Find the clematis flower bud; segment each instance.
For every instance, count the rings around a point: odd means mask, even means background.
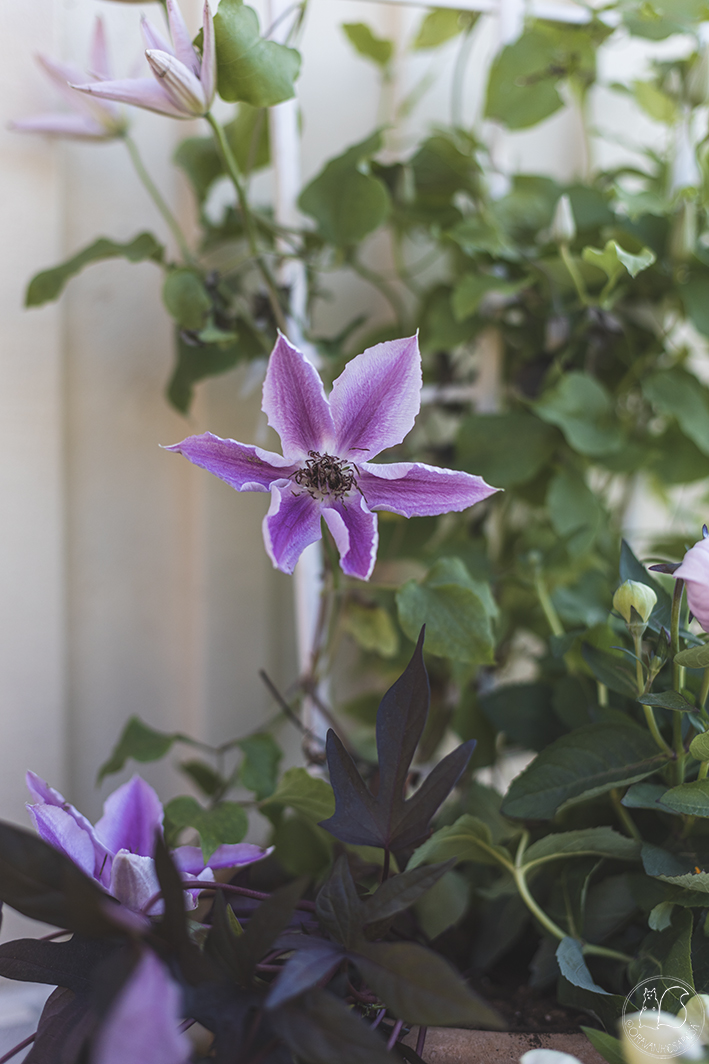
[[[616,591],[613,597],[613,607],[624,619],[632,635],[642,635],[646,628],[650,616],[658,598],[652,588],[641,582],[630,580],[626,580]]]
[[[709,104],[709,49],[705,43],[698,53],[687,74],[685,85],[685,91],[688,102],[694,107]]]
[[[704,538],[688,550],[682,562],[672,575],[676,578],[683,579],[686,585],[687,599],[691,612],[697,619],[705,632],[709,632],[709,539]]]
[[[574,240],[577,231],[572,206],[568,195],[564,194],[559,198],[552,221],[550,232],[551,239],[558,244],[569,244]]]

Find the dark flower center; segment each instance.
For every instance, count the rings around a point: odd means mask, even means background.
[[[304,467],[296,471],[292,476],[293,480],[299,485],[303,486],[314,499],[320,499],[325,496],[331,495],[338,499],[342,498],[356,486],[355,476],[350,465],[344,461],[327,453],[323,454],[310,450]]]

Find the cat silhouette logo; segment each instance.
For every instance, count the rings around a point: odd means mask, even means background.
[[[623,1007],[622,1026],[626,1037],[646,1055],[648,1059],[670,1059],[687,1053],[700,1042],[705,1016],[702,1000],[696,997],[694,989],[681,979],[662,976],[653,976],[639,982],[626,998]]]

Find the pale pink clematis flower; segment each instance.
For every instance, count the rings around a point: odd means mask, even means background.
[[[687,551],[680,565],[671,575],[685,581],[688,605],[692,613],[697,619],[705,632],[709,632],[709,538],[705,537]]]
[[[185,1034],[179,1030],[182,1008],[180,988],[170,975],[168,969],[151,950],[146,949],[128,980],[117,996],[96,1036],[91,1057],[92,1064],[186,1064],[191,1058],[191,1043]]]
[[[375,564],[378,540],[376,511],[383,510],[410,517],[461,511],[498,491],[477,475],[416,463],[376,464],[370,461],[385,449],[400,444],[411,429],[419,410],[422,380],[421,361],[416,337],[382,342],[347,363],[327,399],[317,371],[281,334],[271,354],[263,390],[262,408],[282,441],[284,456],[207,433],[191,437],[167,449],[181,453],[193,463],[210,471],[238,490],[271,492],[271,504],[263,523],[265,547],[275,567],[290,574],[304,548],[321,537],[321,516],[336,542],[345,574],[367,580]]]
[[[37,133],[74,139],[102,141],[123,136],[127,124],[118,107],[110,100],[88,99],[71,87],[71,83],[83,80],[86,76],[81,70],[39,54],[37,60],[75,113],[71,114],[59,112],[39,115],[10,123],[10,128],[23,132]],[[103,24],[100,16],[95,23],[90,54],[90,75],[92,84],[100,83],[112,76],[108,55]]]
[[[172,41],[172,45],[144,18],[142,24],[143,33],[147,46],[145,54],[154,77],[103,81],[72,85],[73,88],[96,99],[122,102],[175,118],[188,119],[205,115],[209,112],[216,90],[216,59],[213,21],[207,0],[203,10],[203,49],[201,63],[175,0],[165,0]]]

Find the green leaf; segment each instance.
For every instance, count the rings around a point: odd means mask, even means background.
[[[506,816],[548,820],[562,807],[595,797],[616,787],[627,786],[652,774],[666,763],[666,757],[658,752],[652,737],[644,730],[632,724],[625,725],[613,722],[588,725],[560,738],[539,754],[534,760],[512,783],[502,805],[502,811]]]
[[[676,812],[693,816],[709,817],[709,779],[699,779],[692,782],[682,784],[666,791],[662,796],[661,803]]]
[[[681,297],[688,315],[695,327],[705,336],[709,336],[709,308],[706,297],[707,287],[707,275],[705,271],[701,273],[693,273],[686,282],[677,288]]]
[[[269,107],[293,97],[295,93],[294,84],[300,69],[300,55],[296,50],[260,37],[258,16],[255,11],[238,0],[221,0],[214,19],[219,95],[227,101],[243,101],[255,107]]]
[[[557,948],[556,955],[561,973],[569,982],[576,986],[595,994],[608,995],[608,992],[595,983],[584,959],[581,945],[577,940],[570,937],[564,937]]]
[[[381,147],[381,136],[378,132],[329,162],[301,193],[299,204],[301,211],[316,219],[321,234],[327,242],[344,247],[355,244],[383,223],[390,211],[390,196],[384,183],[363,170],[370,159]]]
[[[672,914],[674,907],[674,902],[670,901],[666,901],[660,903],[653,907],[648,917],[648,924],[651,929],[655,931],[662,931],[671,926],[672,918]]]
[[[284,754],[269,732],[261,732],[243,739],[237,744],[244,756],[240,767],[239,778],[243,786],[254,792],[256,799],[260,801],[273,795],[278,781],[278,766]]]
[[[362,944],[353,959],[369,987],[383,1000],[394,1015],[408,1022],[429,1025],[462,1025],[483,1026],[489,1029],[500,1029],[503,1025],[497,1014],[470,990],[457,972],[441,956],[413,942],[387,943]]]
[[[529,867],[559,858],[569,856],[592,855],[623,860],[640,860],[640,844],[635,840],[622,835],[609,827],[597,827],[573,831],[549,834],[533,844],[524,852],[524,867]]]
[[[410,580],[397,592],[396,599],[400,624],[406,635],[415,641],[422,625],[426,624],[426,648],[432,654],[474,664],[492,664],[494,644],[491,621],[496,612],[488,586],[472,578],[462,561],[457,558],[444,558],[436,562],[422,582]]]
[[[642,386],[643,394],[659,413],[675,417],[682,431],[705,455],[709,455],[709,394],[696,377],[679,367],[652,375],[643,381]]]
[[[251,326],[243,319],[237,319],[238,338],[234,342],[194,344],[187,343],[179,330],[176,338],[177,360],[173,374],[167,388],[167,396],[172,405],[182,413],[187,414],[192,401],[195,383],[205,378],[221,374],[232,368],[239,362],[256,356],[263,353],[263,348]]]
[[[109,759],[100,767],[97,777],[97,784],[101,783],[106,776],[120,771],[129,759],[144,763],[159,760],[168,753],[174,743],[183,737],[178,733],[166,733],[155,730],[140,720],[137,716],[133,716],[128,721]]]
[[[211,798],[224,787],[225,781],[210,765],[203,761],[197,759],[179,763],[179,768],[185,774],[197,785],[206,797]]]
[[[546,500],[550,521],[554,530],[565,543],[570,555],[579,555],[588,550],[595,540],[601,525],[602,511],[596,496],[587,485],[581,475],[564,470],[557,473],[550,482],[547,493]]]
[[[673,125],[677,117],[677,104],[675,100],[660,89],[653,82],[636,80],[632,84],[634,97],[639,106],[653,119],[668,125]]]
[[[584,455],[599,456],[615,453],[620,450],[624,442],[623,436],[615,417],[611,398],[604,387],[596,380],[587,374],[579,372],[571,372],[564,375],[554,389],[549,390],[535,406],[535,412],[543,420],[560,428],[572,448]]]
[[[471,29],[479,17],[478,13],[457,10],[449,8],[435,8],[425,15],[420,25],[412,46],[414,51],[436,48],[458,35],[462,30],[464,25]]]
[[[198,331],[205,325],[207,317],[212,308],[212,301],[199,274],[190,268],[182,267],[169,272],[164,283],[162,295],[165,306],[172,317],[182,328],[192,331]]]
[[[396,628],[388,611],[382,607],[375,604],[365,604],[352,599],[347,602],[342,621],[343,627],[363,650],[376,653],[385,658],[393,657],[398,653],[399,640]]]
[[[519,745],[524,749],[541,750],[561,734],[563,729],[552,705],[552,688],[547,684],[539,682],[520,684],[503,684],[484,695],[479,696],[480,706],[497,733],[503,733],[509,742]]]
[[[538,418],[524,411],[516,411],[510,414],[490,415],[472,415],[461,422],[456,445],[457,460],[462,468],[481,476],[489,483],[504,489],[528,482],[542,469],[552,454],[557,437],[555,430]]]
[[[465,876],[455,871],[449,871],[423,896],[416,901],[414,909],[417,920],[429,940],[433,940],[460,920],[467,910],[470,902],[470,884]]]
[[[695,706],[680,694],[671,690],[663,692],[641,696],[638,700],[642,705],[656,706],[677,712],[695,712]]]
[[[359,54],[373,61],[382,68],[386,68],[390,61],[393,53],[393,45],[391,41],[376,36],[368,25],[361,23],[342,24],[342,28],[350,42]]]
[[[99,261],[120,257],[132,262],[153,261],[159,264],[163,260],[164,249],[151,233],[143,232],[127,243],[119,243],[106,238],[100,238],[65,262],[51,269],[40,272],[30,281],[26,294],[25,303],[27,307],[39,306],[58,298],[67,282],[89,264]]]
[[[248,818],[242,806],[233,801],[224,801],[212,808],[206,810],[192,796],[178,796],[165,805],[165,815],[171,826],[179,831],[187,827],[192,827],[198,831],[205,863],[222,842],[230,844],[241,842],[248,828]]]
[[[649,248],[645,247],[637,254],[633,254],[625,250],[614,240],[608,240],[603,250],[588,246],[583,249],[582,256],[584,261],[602,270],[607,276],[609,281],[613,281],[625,271],[633,278],[653,264],[656,260],[656,254]]]
[[[587,1037],[596,1051],[601,1055],[608,1064],[626,1064],[626,1059],[623,1053],[621,1042],[610,1034],[606,1032],[593,1028],[586,1027],[582,1025],[580,1029]]]
[[[526,277],[515,281],[507,281],[503,278],[481,273],[469,273],[463,275],[454,288],[451,303],[455,320],[460,323],[475,314],[483,298],[490,293],[494,292],[503,297],[511,296],[530,285],[530,279]]]
[[[363,900],[362,922],[364,926],[389,920],[399,912],[403,911],[426,895],[449,872],[453,862],[447,861],[438,864],[408,870],[386,880],[368,897]]]
[[[709,732],[705,732],[694,737],[690,745],[689,750],[690,754],[699,761],[709,760]]]
[[[240,170],[245,175],[269,165],[270,159],[268,109],[253,107],[245,103],[240,103],[234,120],[224,125],[224,131]],[[174,155],[174,162],[186,174],[200,204],[204,201],[213,183],[225,173],[222,159],[212,136],[188,138],[180,143]]]
[[[470,861],[491,865],[510,864],[510,855],[506,849],[493,843],[490,830],[484,822],[468,814],[464,814],[453,824],[439,829],[425,842],[415,850],[407,865],[407,871],[426,864],[444,861],[454,858],[458,861]]]
[[[674,659],[674,663],[685,668],[698,669],[703,669],[709,666],[709,643],[705,643],[700,646],[689,648],[679,652]]]
[[[319,827],[310,819],[298,813],[291,813],[278,819],[271,841],[275,848],[277,859],[288,874],[296,876],[304,875],[320,881],[331,867],[334,840],[330,834]]]
[[[534,29],[524,33],[517,41],[504,47],[492,64],[488,81],[484,117],[498,120],[511,129],[527,128],[550,116],[563,106],[563,101],[555,86],[558,76],[550,75],[551,70],[557,69],[554,44],[547,35],[539,30]]]
[[[263,813],[271,818],[278,809],[291,808],[316,823],[333,815],[335,808],[335,801],[332,787],[322,779],[311,777],[304,768],[297,767],[288,770],[284,773],[274,793],[260,804],[260,808]]]
[[[581,648],[583,658],[596,680],[616,692],[631,698],[637,699],[637,686],[633,675],[624,663],[624,658],[619,654],[603,650],[588,643],[584,642]]]
[[[635,784],[628,789],[622,799],[622,805],[628,808],[632,808],[651,809],[657,812],[658,806],[658,802],[667,790],[667,786],[663,784],[659,784],[644,782],[640,782]]]
[[[211,186],[224,172],[223,163],[212,136],[187,138],[178,145],[173,157],[174,163],[184,172],[191,184],[199,203],[203,202]]]

